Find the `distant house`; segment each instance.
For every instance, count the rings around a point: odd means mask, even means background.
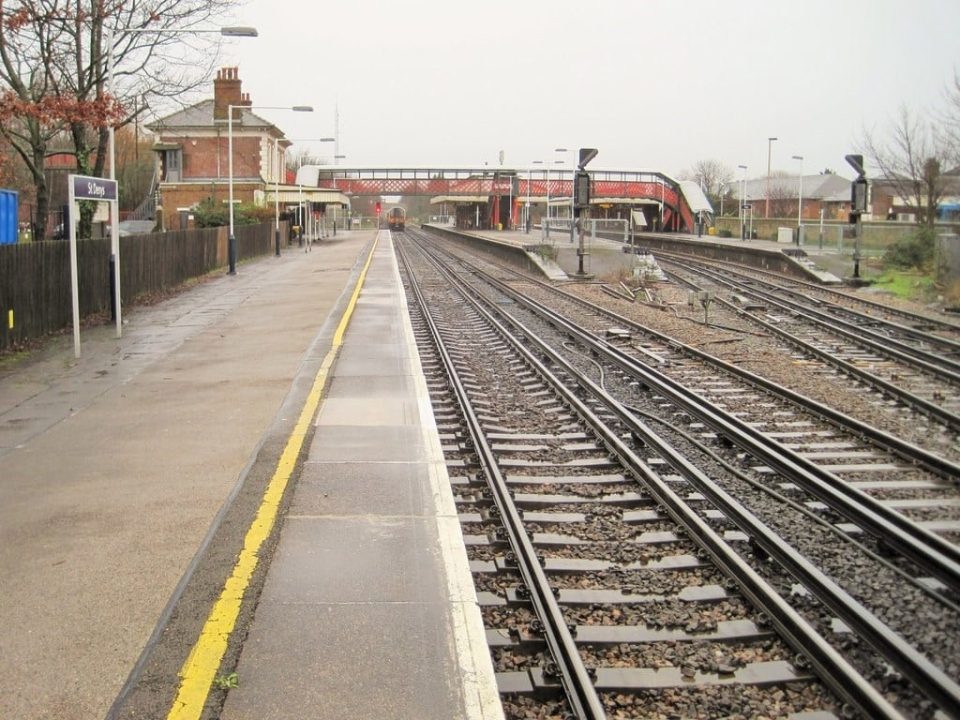
[[[825,220],[846,220],[850,211],[851,201],[851,181],[834,174],[802,176],[802,187],[800,176],[775,177],[746,180],[745,202],[751,205],[754,217],[764,217],[769,196],[769,217],[780,218],[796,218],[798,213],[798,200],[802,194],[802,219],[819,220],[821,211]],[[738,198],[743,183],[732,181],[731,186],[733,198]]]
[[[904,198],[901,192],[903,186],[882,178],[870,178],[870,191],[871,211],[874,219],[881,219],[904,222],[917,222],[916,198]],[[944,222],[957,222],[960,218],[960,166],[942,174],[943,192],[937,207],[936,220]]]
[[[158,137],[153,147],[159,166],[159,194],[165,228],[175,229],[185,226],[187,212],[207,197],[226,204],[229,190],[228,155],[228,107],[233,105],[233,188],[235,202],[264,204],[274,183],[286,181],[285,151],[292,144],[278,127],[247,109],[252,105],[249,94],[243,93],[237,67],[219,69],[214,83],[214,97],[157,120],[146,127]]]

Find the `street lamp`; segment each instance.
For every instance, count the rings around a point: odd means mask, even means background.
[[[533,160],[532,164],[544,165],[545,175],[546,197],[545,217],[541,220],[542,230],[547,237],[549,237],[550,197],[549,174],[549,166],[547,166],[543,160]]]
[[[772,142],[777,141],[778,137],[768,137],[768,158],[766,184],[765,218],[769,218],[770,188],[771,162]]]
[[[265,110],[290,110],[296,112],[313,112],[313,106],[266,106],[232,105],[227,105],[228,115],[228,150],[229,224],[228,249],[229,275],[236,275],[236,242],[234,230],[234,198],[233,175],[233,108],[240,108]]]
[[[745,232],[745,206],[746,184],[746,174],[747,166],[742,164],[737,167],[743,171],[743,174],[741,184],[741,191],[739,194],[739,210],[741,229],[741,240],[746,239]]]
[[[177,29],[127,28],[118,29],[111,27],[107,27],[107,89],[110,96],[115,98],[114,83],[114,43],[116,34],[139,34],[143,33],[166,34],[195,34],[216,33],[228,37],[258,37],[256,27],[228,26],[215,29],[195,29],[187,28]],[[117,202],[111,203],[111,255],[113,290],[113,302],[115,309],[116,337],[121,337],[120,267],[119,258],[119,192]],[[108,149],[110,169],[109,179],[116,181],[116,165],[115,132],[114,125],[111,121],[108,125]]]
[[[799,161],[800,165],[799,180],[798,209],[797,245],[799,246],[802,223],[803,177],[803,156],[793,154],[792,159]]]
[[[528,166],[527,172],[526,195],[525,205],[523,219],[524,233],[529,235],[530,223],[530,192],[532,169]]]
[[[570,205],[570,238],[571,244],[574,240],[574,203],[573,190],[575,169],[571,169],[571,182]],[[571,151],[567,148],[563,147],[555,148],[555,152],[565,154]],[[558,164],[564,161],[557,161]]]

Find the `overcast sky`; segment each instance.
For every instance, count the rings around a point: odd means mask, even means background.
[[[434,166],[496,166],[503,150],[505,166],[525,168],[533,161],[561,159],[555,148],[597,147],[600,151],[591,168],[656,169],[674,175],[701,159],[718,159],[734,169],[746,163],[750,177],[766,174],[768,136],[779,138],[772,146],[772,169],[797,172],[800,164],[790,156],[803,155],[806,174],[830,168],[850,176],[842,156],[852,150],[864,126],[886,128],[902,103],[916,110],[939,104],[955,70],[960,72],[960,3],[955,0],[726,0],[485,0],[470,2],[430,0],[247,0],[232,21],[258,28],[259,38],[226,41],[222,64],[238,64],[243,87],[257,105],[314,105],[315,114],[261,111],[294,139],[334,135],[334,104],[339,104],[339,146],[343,165]],[[333,155],[331,144],[305,143],[316,154]]]

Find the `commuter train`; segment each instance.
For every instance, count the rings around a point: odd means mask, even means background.
[[[387,224],[389,229],[393,231],[405,231],[406,212],[404,208],[400,207],[392,207],[387,214]]]

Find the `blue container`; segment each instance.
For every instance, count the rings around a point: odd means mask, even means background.
[[[7,244],[16,244],[18,240],[19,225],[18,220],[18,193],[12,190],[0,189],[0,245]]]

